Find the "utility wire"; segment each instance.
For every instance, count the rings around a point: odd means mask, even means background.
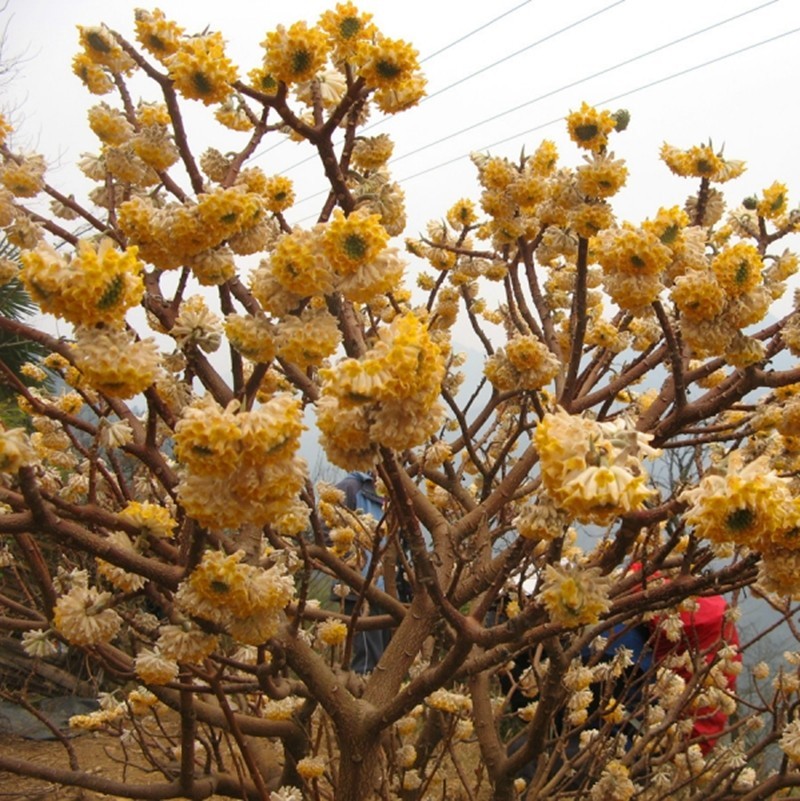
[[[520,9],[531,2],[531,0],[524,0],[524,1],[488,21],[428,55],[423,58],[419,63],[424,63],[445,52],[451,48],[470,38],[477,33],[489,27],[498,21]],[[278,142],[253,155],[249,160],[251,161],[267,153],[284,144],[288,138],[283,138]],[[287,169],[291,169],[309,160],[305,160]],[[383,121],[374,122],[372,127]],[[310,157],[314,158],[316,154]]]
[[[624,0],[617,0],[609,5],[567,25],[486,66],[432,93],[427,95],[421,99],[419,105],[483,73],[488,71],[513,58],[590,20],[626,1]],[[296,168],[317,158],[317,153],[312,154],[282,170],[279,174],[284,175]],[[384,117],[362,128],[360,132],[366,132],[392,119],[389,115]],[[770,2],[777,2],[777,0],[770,0]],[[436,52],[441,52],[448,47]]]
[[[561,86],[513,107],[486,118],[431,142],[425,144],[392,159],[389,163],[393,164],[470,131],[534,104],[566,90],[582,84],[647,57],[758,11],[768,6],[775,4],[779,0],[770,0],[759,5],[675,39],[572,82]],[[418,173],[423,174],[437,168],[454,162],[465,156],[460,156]],[[323,190],[298,200],[297,205],[323,194],[328,190]],[[554,120],[536,127],[524,133],[529,133],[552,124],[559,120]],[[287,171],[316,157],[312,156],[303,161],[289,167]],[[507,142],[509,137],[499,142],[486,147],[491,147]],[[749,47],[757,47],[760,43]],[[674,77],[684,73],[676,73]]]
[[[649,56],[760,10],[779,1],[769,0],[767,2],[755,7],[678,38],[601,70],[552,90],[544,94],[472,124],[464,128],[414,149],[392,159],[391,163],[395,163],[483,125],[496,120],[534,104],[553,95],[614,71]]]
[[[531,2],[531,0],[525,0],[523,2],[492,19],[471,31],[423,58],[420,63],[428,61],[471,37],[477,33],[489,27],[496,22],[509,15]]]
[[[631,95],[693,72],[756,48],[766,45],[796,33],[800,32],[800,27],[798,27],[761,41],[741,48],[669,75],[599,101],[592,105],[602,105]],[[495,142],[478,149],[482,151],[490,149],[563,121],[565,117],[561,116]],[[403,183],[459,161],[469,157],[469,153],[462,155],[437,164],[398,180]]]
[[[501,64],[563,33],[588,21],[625,2],[625,0],[617,0],[615,2],[563,27],[488,65],[424,97],[421,102],[425,102]],[[777,0],[770,0],[770,2],[777,2]]]

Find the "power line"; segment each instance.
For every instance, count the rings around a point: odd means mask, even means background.
[[[507,55],[500,59],[424,97],[421,102],[425,102],[501,64],[567,31],[584,23],[626,1],[624,0],[617,0],[615,2],[563,27],[512,53]],[[770,0],[775,3],[778,0]]]
[[[565,26],[486,66],[420,99],[420,105],[477,76],[492,69],[509,60],[592,19],[621,4],[626,0],[617,0],[611,4]],[[296,168],[317,158],[317,154],[313,153],[308,156],[282,170],[279,174],[284,175]],[[366,132],[393,118],[385,116],[380,119],[362,128],[360,132]],[[413,151],[400,157],[400,159],[419,151]],[[436,53],[449,49],[449,45]],[[432,146],[438,143],[437,141],[424,147]],[[458,42],[468,37],[462,37]],[[770,0],[770,2],[777,2],[777,0]],[[516,10],[518,6],[510,11]],[[452,136],[458,135],[459,132]],[[446,141],[446,139],[438,141]]]
[[[424,63],[445,52],[456,45],[468,39],[477,33],[489,27],[498,21],[515,12],[532,1],[530,0],[524,0],[523,2],[502,13],[437,50],[423,58],[419,63]],[[284,144],[288,138],[283,138],[278,142],[253,155],[250,161],[267,153]],[[287,169],[291,169],[309,160],[310,159],[306,159]],[[382,121],[376,121],[371,127],[380,123]]]
[[[470,131],[485,124],[496,120],[527,107],[562,91],[572,88],[593,79],[606,74],[680,43],[707,32],[778,2],[778,0],[770,0],[760,5],[725,19],[637,55],[552,90],[544,94],[479,121],[450,134],[416,148],[392,159],[392,164]]]
[[[404,159],[470,131],[548,98],[561,92],[584,83],[642,59],[763,9],[774,4],[779,0],[769,0],[764,3],[675,39],[572,82],[568,83],[516,106],[481,120],[471,125],[414,149],[392,159],[389,164],[395,164]],[[493,147],[528,133],[534,132],[564,118],[560,117],[527,131],[492,144],[486,147]],[[462,155],[410,176],[408,180],[464,158]],[[325,194],[328,190],[323,190],[307,196],[298,201],[297,205]],[[316,156],[311,156],[298,164],[305,163]],[[684,73],[676,73],[663,81]],[[749,47],[758,47],[760,43]],[[699,66],[691,69],[699,69],[703,64]],[[290,169],[300,165],[294,164]],[[742,51],[735,51],[732,55]]]
[[[462,36],[445,46],[423,58],[420,63],[426,62],[466,40],[475,34],[489,27],[496,22],[509,15],[531,2],[531,0],[525,0],[523,2],[492,19],[475,29]]]
[[[596,102],[594,105],[600,105],[621,99],[687,74],[756,48],[776,41],[790,35],[800,32],[800,27],[798,27],[761,41],[738,49],[656,80],[652,81],[630,90]],[[564,121],[564,116],[549,121],[494,142],[478,149],[482,151],[490,149],[527,135],[552,125]],[[397,181],[404,183],[421,176],[469,157],[469,154],[463,154],[457,157],[444,161],[413,174],[405,176]]]

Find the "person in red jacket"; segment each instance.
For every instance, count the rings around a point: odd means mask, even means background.
[[[720,650],[728,646],[739,646],[739,636],[735,624],[728,614],[728,604],[721,594],[696,598],[696,608],[692,611],[683,611],[679,613],[683,625],[681,635],[677,642],[672,642],[658,626],[658,620],[655,621],[654,644],[654,660],[656,664],[662,663],[667,656],[688,653],[692,660],[701,660],[710,665],[719,658]],[[730,715],[718,706],[692,709],[693,725],[691,733],[692,740],[696,738],[704,755],[713,748],[719,735],[726,729]],[[739,670],[734,666],[741,664],[741,655],[738,651],[732,659],[734,664],[723,670],[728,692],[735,692]],[[688,682],[692,676],[692,671],[686,667],[677,667],[674,671]]]

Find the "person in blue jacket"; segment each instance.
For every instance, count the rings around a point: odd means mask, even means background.
[[[345,494],[345,505],[352,510],[360,510],[371,515],[376,521],[380,521],[384,513],[383,499],[377,492],[373,475],[367,472],[353,471],[335,486]],[[370,673],[374,669],[388,644],[391,634],[390,629],[358,630],[353,641],[353,649],[351,661],[351,669],[360,674]],[[352,615],[357,601],[357,595],[351,592],[345,599],[345,613]],[[372,552],[367,552],[367,557],[362,570],[362,575],[367,575],[373,556]],[[380,589],[385,589],[383,576],[379,574],[374,578],[374,586]],[[370,607],[370,615],[382,614],[379,608]]]

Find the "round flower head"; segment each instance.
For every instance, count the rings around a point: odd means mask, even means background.
[[[321,642],[329,646],[335,646],[343,643],[346,638],[348,629],[346,624],[341,620],[327,620],[320,624],[317,630],[318,636]]]
[[[345,275],[372,260],[385,248],[388,241],[388,235],[380,223],[379,215],[356,211],[346,219],[341,211],[337,210],[332,221],[325,227],[322,239],[322,246],[325,254],[339,274]]]
[[[360,76],[364,78],[366,85],[371,88],[388,89],[399,86],[410,79],[418,69],[417,52],[411,45],[401,40],[396,40],[378,36],[375,42],[362,42],[358,49],[355,60],[358,65]]]
[[[608,134],[617,127],[617,121],[612,113],[607,111],[599,111],[584,102],[578,111],[570,113],[567,118],[567,124],[569,136],[579,147],[596,152],[605,150],[608,139]]]
[[[720,252],[713,260],[711,265],[719,283],[731,297],[736,297],[746,294],[762,283],[762,259],[756,247],[750,243],[738,242]]]
[[[168,509],[162,506],[147,502],[130,501],[119,513],[119,517],[140,527],[143,534],[158,538],[172,538],[177,523]]]
[[[570,628],[598,622],[600,615],[610,608],[608,596],[610,578],[601,576],[598,568],[584,569],[576,567],[547,565],[545,577],[537,598],[546,608],[553,622]]]
[[[36,453],[24,429],[20,428],[0,429],[0,472],[15,474],[21,467],[34,464],[37,459]]]
[[[199,100],[207,105],[224,101],[232,92],[231,84],[237,80],[237,69],[226,56],[224,50],[224,42],[220,33],[215,32],[206,35],[186,38],[182,39],[176,51],[165,60],[176,89],[186,98]]]
[[[335,10],[329,10],[323,13],[318,22],[318,27],[327,33],[333,48],[333,57],[336,62],[350,60],[356,53],[359,43],[373,38],[377,30],[371,22],[372,14],[359,12],[355,5],[350,2],[336,4]]]
[[[75,586],[67,593],[58,598],[54,610],[53,625],[68,641],[76,645],[93,645],[110,641],[118,632],[122,621],[117,612],[107,607],[112,597],[108,592],[100,592],[94,588]]]
[[[37,155],[17,160],[7,159],[0,169],[0,181],[16,197],[28,198],[35,197],[44,187],[44,175],[46,168],[44,159]]]
[[[724,182],[742,174],[745,168],[744,163],[739,161],[728,161],[723,158],[721,153],[715,153],[710,145],[693,146],[687,150],[681,150],[664,142],[660,152],[660,156],[674,174],[684,177],[698,177],[717,182]]]
[[[122,112],[104,103],[91,107],[88,113],[89,125],[92,130],[104,144],[119,145],[129,140],[133,134],[133,127]]]
[[[135,672],[140,679],[148,684],[155,685],[165,685],[177,677],[179,668],[177,662],[166,657],[156,649],[143,649],[137,656],[135,660]]]
[[[357,169],[367,172],[371,172],[385,165],[392,156],[394,145],[388,134],[381,134],[376,136],[357,138],[352,152],[352,163]]]
[[[140,8],[136,8],[135,15],[136,38],[146,49],[162,62],[178,50],[184,31],[176,23],[166,19],[164,13],[159,9],[149,12]]]
[[[736,452],[730,456],[727,473],[721,475],[715,471],[703,477],[698,486],[683,493],[682,498],[692,504],[685,516],[686,522],[694,527],[696,534],[715,542],[733,541],[759,550],[763,547],[777,545],[794,547],[794,533],[800,524],[800,505],[791,490],[789,480],[781,477],[768,468],[768,456],[765,455],[744,466],[741,453]]]
[[[327,59],[328,49],[328,40],[324,32],[316,28],[309,29],[305,22],[299,20],[287,29],[280,24],[273,32],[268,33],[261,45],[266,48],[264,68],[275,80],[288,84],[305,81],[323,68]]]
[[[74,357],[75,364],[91,387],[112,397],[128,399],[142,392],[154,383],[160,363],[160,354],[153,339],[135,340],[132,333],[125,330],[82,328],[76,330]]]
[[[22,253],[23,268],[20,277],[27,290],[45,312],[52,313],[76,325],[93,326],[100,324],[119,325],[128,309],[139,304],[144,294],[144,286],[142,278],[143,264],[137,257],[137,247],[129,247],[123,252],[117,251],[111,239],[104,239],[98,247],[86,240],[79,242],[77,252],[69,262],[49,245],[42,243],[36,249]]]
[[[96,63],[85,53],[82,52],[75,55],[72,62],[72,71],[83,83],[92,94],[99,95],[109,94],[114,88],[114,83],[107,69]]]
[[[267,209],[272,212],[277,213],[285,211],[293,205],[295,201],[295,195],[292,181],[287,176],[277,175],[266,180],[261,193],[265,198],[265,204]]]

